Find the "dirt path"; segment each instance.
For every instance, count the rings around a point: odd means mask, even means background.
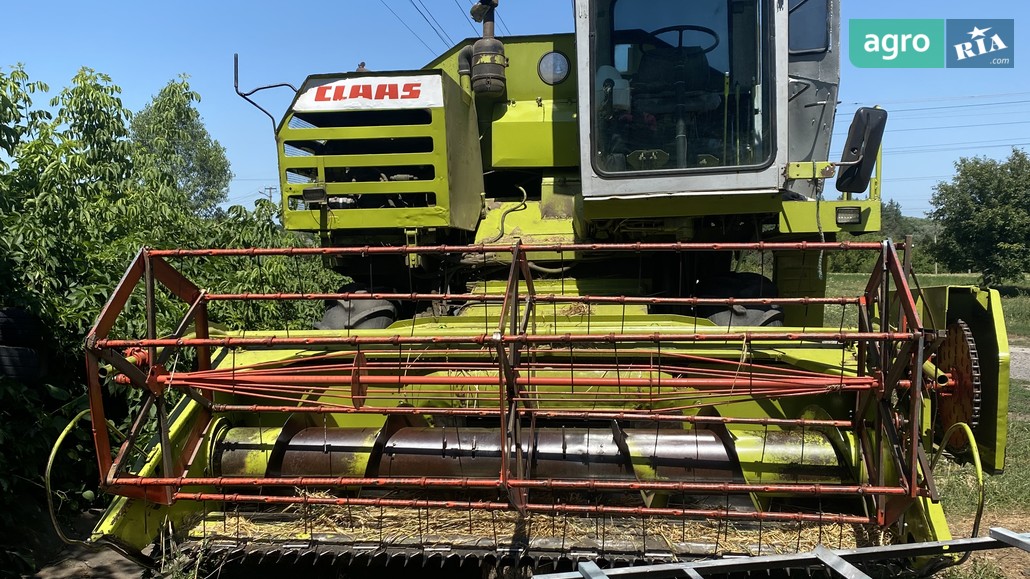
[[[1010,379],[1030,381],[1030,347],[1022,346],[1010,346]]]
[[[972,569],[975,560],[990,561],[997,565],[1007,579],[1022,579],[1030,576],[1030,553],[1014,548],[1007,548],[998,550],[978,552],[973,554],[963,567],[968,573],[967,578],[980,577]],[[984,516],[980,528],[979,537],[987,536],[990,528],[999,527],[1022,533],[1030,529],[1030,513],[1002,513],[998,514],[987,512]],[[954,537],[967,537],[971,534],[972,516],[965,519],[953,520],[950,524]]]
[[[79,546],[63,546],[58,556],[49,564],[31,577],[42,579],[140,579],[144,571],[142,567],[107,548],[89,549]],[[87,512],[77,519],[66,532],[73,537],[87,537],[96,524],[99,515],[95,512]],[[62,546],[54,534],[51,539],[55,545]]]
[[[32,577],[42,579],[84,579],[89,578],[122,579],[140,579],[143,573],[143,568],[108,549],[90,550],[80,547],[70,547],[61,555],[61,559],[44,568]]]

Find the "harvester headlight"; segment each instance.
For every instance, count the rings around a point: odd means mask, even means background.
[[[323,187],[311,187],[303,189],[302,194],[303,199],[307,204],[316,203],[324,203],[327,199],[326,189]]]
[[[856,225],[861,224],[861,207],[838,207],[836,210],[836,225]]]
[[[568,77],[570,70],[570,63],[568,57],[561,53],[552,51],[544,55],[538,63],[538,74],[542,81],[549,85],[554,85],[563,81]]]

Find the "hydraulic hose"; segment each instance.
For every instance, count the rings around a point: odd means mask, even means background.
[[[933,457],[929,467],[932,471],[945,450],[947,442],[955,431],[961,429],[966,436],[969,443],[977,478],[978,490],[978,505],[972,528],[971,537],[975,539],[978,535],[985,504],[985,481],[977,444],[971,428],[965,423],[960,422],[952,425],[946,430],[942,438],[942,442]],[[925,578],[937,573],[946,568],[961,565],[967,561],[973,551],[967,551],[959,558],[950,563],[930,564],[921,573]]]
[[[528,195],[523,187],[519,186],[518,188],[522,194],[522,201],[517,205],[507,209],[501,214],[498,234],[492,238],[483,241],[484,244],[489,244],[494,243],[501,239],[504,235],[504,223],[507,216],[512,212],[525,210],[527,207],[526,201],[527,202]]]
[[[64,441],[81,419],[90,414],[90,410],[86,409],[77,414],[66,426],[57,439],[50,453],[44,475],[44,479],[49,515],[56,533],[62,542],[71,545],[81,546],[93,550],[97,550],[101,547],[90,542],[73,539],[65,535],[57,519],[53,501],[53,495],[51,485],[51,471],[57,455]]]
[[[55,442],[50,453],[44,475],[44,482],[49,516],[53,527],[60,540],[69,545],[82,547],[92,551],[97,551],[104,548],[108,548],[131,560],[144,566],[152,566],[151,562],[139,554],[130,552],[115,543],[102,540],[97,542],[84,541],[71,538],[66,535],[58,522],[53,501],[53,495],[51,483],[51,472],[57,456],[65,440],[79,421],[90,414],[91,410],[87,409],[80,412],[68,423]],[[126,438],[124,434],[111,424],[107,424],[109,428],[118,436],[124,440]]]

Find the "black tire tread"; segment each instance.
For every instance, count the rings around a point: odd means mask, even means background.
[[[39,358],[36,350],[24,347],[8,346],[0,346],[0,376],[15,380],[29,382],[37,380],[40,376],[40,369]]]
[[[34,347],[40,344],[41,326],[39,320],[29,312],[21,308],[13,307],[1,307],[0,312],[0,345],[9,346],[25,346]]]

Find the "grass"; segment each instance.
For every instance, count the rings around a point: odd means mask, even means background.
[[[1001,566],[996,561],[986,558],[974,558],[963,566],[950,568],[939,576],[943,579],[1005,579],[1006,576]]]
[[[1022,283],[1015,285],[1008,285],[997,288],[1002,296],[1002,307],[1011,344],[1030,345],[1030,277]],[[828,275],[826,296],[856,296],[860,294],[869,278],[869,274],[859,273],[832,273]],[[925,274],[917,276],[920,287],[947,285],[978,285],[979,276],[975,274]],[[842,318],[844,327],[857,326],[857,310],[855,306],[826,306],[825,322],[827,325],[840,326]]]
[[[1030,518],[1030,477],[1025,476],[1030,470],[1030,382],[1012,380],[1009,401],[1009,424],[1005,474],[987,477],[985,512],[989,515],[1017,514]],[[975,475],[970,465],[959,465],[949,461],[940,463],[935,473],[936,482],[947,512],[951,518],[965,518],[975,513],[977,502],[977,488]]]
[[[1012,381],[1009,400],[1009,422],[1005,472],[999,476],[986,476],[984,517],[979,531],[982,537],[989,526],[1003,526],[1019,532],[1028,532],[1027,523],[1030,519],[1030,477],[1025,476],[1030,469],[1030,381]],[[971,464],[962,465],[943,460],[934,471],[935,480],[954,536],[969,536],[978,501],[976,478]],[[942,579],[998,579],[1024,577],[1030,565],[1030,555],[1010,550],[977,553],[962,566],[950,568],[938,575]]]
[[[1019,293],[1011,294],[1003,294],[1011,297],[1003,297],[1003,308],[1005,315],[1007,329],[1013,344],[1030,345],[1030,287],[1021,287]]]

